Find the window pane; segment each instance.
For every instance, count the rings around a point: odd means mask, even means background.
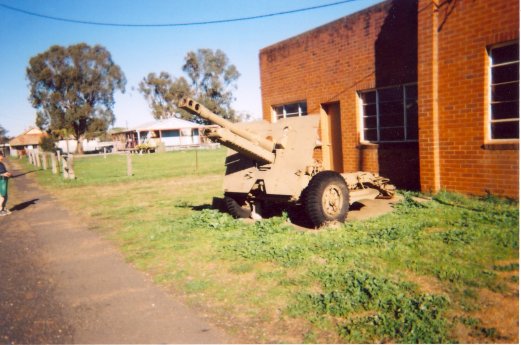
[[[392,142],[398,142],[408,140],[417,140],[418,136],[418,111],[417,98],[418,92],[416,84],[412,85],[391,87],[382,89],[360,93],[360,97],[363,102],[363,106],[362,110],[363,114],[364,139],[369,141]],[[378,104],[375,104],[376,100],[378,100]],[[408,132],[406,137],[406,127]]]
[[[286,111],[287,116],[289,116],[291,114],[299,114],[299,105],[298,103],[294,103],[292,104],[288,104],[284,106]]]
[[[373,116],[369,117],[364,117],[364,128],[369,129],[376,129],[377,127],[377,123],[376,116]]]
[[[378,91],[379,98],[379,102],[387,102],[391,101],[402,100],[403,98],[403,94],[402,87],[396,87],[392,88],[387,88],[379,90]]]
[[[381,117],[382,116],[393,115],[401,115],[403,118],[403,102],[394,102],[390,103],[383,103],[379,104],[379,109]]]
[[[361,97],[364,104],[367,104],[376,103],[376,91],[368,91],[370,92],[365,92],[361,93]]]
[[[284,117],[284,113],[288,117],[303,115],[307,115],[307,103],[305,102],[294,102],[296,103],[291,103],[283,105],[275,106],[272,107],[274,111],[279,119]]]
[[[417,85],[409,85],[405,87],[406,89],[406,99],[409,100],[417,100],[418,96]]]
[[[364,139],[368,141],[377,141],[377,130],[375,129],[367,129],[365,130],[364,131]]]
[[[513,82],[513,83],[494,85],[492,87],[492,102],[514,101],[519,99],[519,82]]]
[[[299,103],[301,110],[300,108],[301,112],[301,115],[305,115],[309,114],[307,112],[307,103],[305,102],[301,102]]]
[[[492,123],[491,125],[492,139],[519,139],[519,121],[513,121],[511,122],[506,122]]]
[[[513,64],[504,65],[492,67],[492,83],[495,84],[513,81],[519,81],[519,66],[518,62]]]
[[[404,139],[404,131],[403,127],[399,127],[401,128],[381,128],[380,133],[380,141],[403,141]]]
[[[519,118],[519,101],[518,100],[514,101],[506,102],[492,104],[492,120],[496,120],[514,118]]]
[[[417,112],[408,112],[407,115],[407,126],[410,127],[418,127],[418,119]]]
[[[386,127],[390,127],[403,126],[404,124],[404,117],[403,113],[401,114],[389,115],[381,116],[379,120],[381,121],[379,123],[381,128]]]
[[[364,105],[363,108],[363,114],[366,116],[375,116],[377,113],[377,109],[376,104],[371,104],[369,105]]]
[[[408,101],[408,103],[406,105],[406,111],[408,115],[412,114],[416,114],[417,117],[418,109],[417,101],[415,100],[413,101]]]
[[[408,124],[407,129],[407,140],[417,140],[418,138],[418,128],[417,124],[412,125]]]
[[[491,54],[492,60],[494,65],[511,61],[519,61],[519,44],[517,43],[512,44],[492,49]]]
[[[275,112],[279,117],[283,115],[283,113],[284,107],[282,106],[277,106],[273,107],[273,108]]]

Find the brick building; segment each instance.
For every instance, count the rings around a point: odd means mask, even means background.
[[[517,198],[519,187],[519,0],[390,0],[260,50],[261,85],[264,118],[273,122],[281,117],[320,114],[322,147],[318,154],[326,168],[342,172],[361,170],[377,172],[392,179],[399,187],[435,192],[441,189],[479,195],[489,193]]]

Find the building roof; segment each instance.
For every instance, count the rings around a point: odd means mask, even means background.
[[[10,146],[20,146],[33,145],[37,145],[39,144],[42,137],[48,135],[37,128],[33,128],[28,130],[20,135],[16,137],[9,142]]]

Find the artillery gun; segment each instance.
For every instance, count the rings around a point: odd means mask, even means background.
[[[182,98],[177,105],[181,108],[205,119],[219,126],[206,128],[203,133],[213,142],[217,142],[229,148],[225,162],[224,193],[224,202],[229,213],[236,218],[259,218],[268,213],[268,209],[278,208],[297,210],[306,217],[311,226],[319,227],[329,222],[345,221],[350,205],[359,200],[374,198],[390,198],[394,195],[395,187],[389,184],[389,180],[376,174],[366,172],[340,173],[323,169],[322,164],[313,158],[314,148],[321,146],[318,135],[319,115],[312,115],[281,119],[273,124],[264,120],[248,123],[232,123],[215,114],[199,103],[189,98]]]

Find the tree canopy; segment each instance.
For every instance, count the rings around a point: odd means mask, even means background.
[[[186,74],[188,80],[184,77],[173,78],[168,72],[162,72],[158,75],[151,73],[140,82],[139,88],[152,110],[153,115],[156,119],[176,116],[199,123],[204,123],[204,120],[177,108],[177,100],[184,95],[189,96],[206,106],[210,110],[219,115],[232,121],[238,121],[238,116],[230,104],[235,100],[233,92],[237,87],[236,82],[240,75],[235,65],[229,63],[229,60],[225,53],[218,49],[214,51],[210,49],[200,49],[195,52],[191,51],[186,54],[182,69]]]
[[[30,59],[26,74],[29,81],[30,93],[29,99],[32,105],[37,111],[36,123],[39,128],[55,133],[66,133],[73,136],[78,142],[78,151],[82,152],[81,139],[90,137],[97,132],[105,132],[115,121],[113,110],[114,102],[114,94],[116,90],[125,91],[126,80],[124,74],[119,66],[113,62],[110,52],[101,45],[90,46],[84,43],[80,43],[66,47],[56,45]]]
[[[180,118],[191,119],[191,115],[183,111],[182,113],[177,107],[177,101],[184,95],[192,95],[191,89],[189,83],[184,77],[174,78],[167,72],[160,72],[160,74],[150,73],[139,83],[139,89],[147,101],[152,111],[153,117],[156,119],[161,119],[173,117],[180,113]]]
[[[7,137],[7,132],[8,132],[1,124],[0,127],[0,143],[6,143],[9,139],[8,135]]]

